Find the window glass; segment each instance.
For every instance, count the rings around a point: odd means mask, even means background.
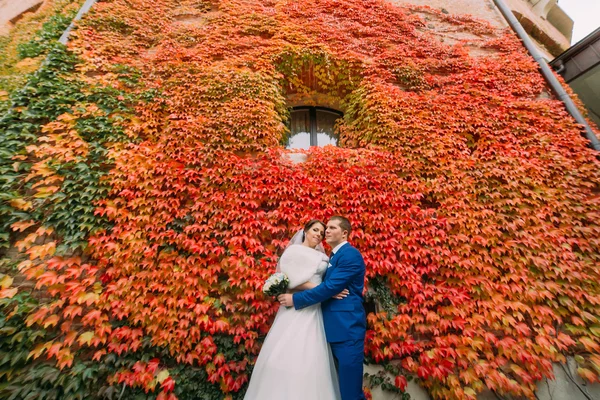
[[[286,144],[287,148],[307,149],[313,146],[338,145],[338,138],[334,129],[336,120],[341,118],[342,114],[336,111],[314,107],[304,107],[292,110],[291,114],[290,131],[290,136]]]
[[[286,148],[308,149],[310,146],[310,138],[311,134],[310,121],[310,113],[308,109],[304,110],[293,110],[291,114],[291,119],[290,136]]]
[[[338,140],[337,136],[334,131],[335,122],[341,116],[335,113],[323,110],[317,110],[316,115],[316,124],[317,142],[317,146],[333,145],[337,145]]]
[[[573,90],[579,97],[587,108],[589,112],[589,117],[600,127],[600,64],[585,73],[572,80],[569,84]]]

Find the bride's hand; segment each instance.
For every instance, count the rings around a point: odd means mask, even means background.
[[[332,297],[335,299],[343,299],[348,296],[349,292],[347,289],[344,289],[343,291],[338,294]]]

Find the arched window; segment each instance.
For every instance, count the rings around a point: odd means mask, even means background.
[[[340,112],[335,110],[322,107],[303,107],[294,107],[291,113],[290,134],[286,144],[286,148],[293,149],[307,149],[311,146],[337,145],[338,141],[338,135],[334,130],[335,122],[344,115]]]

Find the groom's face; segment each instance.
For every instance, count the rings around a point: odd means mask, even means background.
[[[340,227],[340,221],[336,220],[331,220],[327,222],[327,227],[325,233],[325,240],[332,248],[336,246],[346,240],[347,232]]]

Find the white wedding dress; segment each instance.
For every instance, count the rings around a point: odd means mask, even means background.
[[[248,389],[243,400],[341,400],[337,375],[332,354],[326,339],[320,303],[300,310],[280,306],[272,326],[264,342],[254,368]],[[319,284],[328,264],[328,259],[326,255],[318,251],[302,245],[292,245],[285,251],[280,260],[280,267],[290,280],[290,289],[307,281]]]

